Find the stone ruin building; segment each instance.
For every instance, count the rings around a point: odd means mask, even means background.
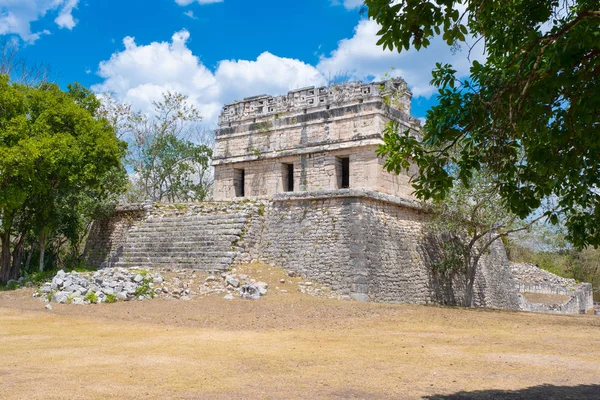
[[[85,249],[88,263],[99,266],[146,266],[189,267],[208,271],[225,270],[241,263],[257,260],[291,270],[360,301],[459,304],[464,294],[464,276],[446,277],[435,272],[432,265],[438,255],[437,244],[428,239],[422,224],[428,216],[414,198],[407,174],[396,175],[386,172],[375,152],[387,123],[395,119],[403,129],[418,131],[419,122],[410,116],[412,95],[402,78],[380,83],[354,83],[298,89],[281,96],[255,96],[225,106],[219,119],[214,160],[214,201],[195,204],[148,204],[119,206],[112,217],[95,223]],[[478,306],[538,311],[519,291],[523,287],[511,270],[502,244],[498,242],[482,260],[476,280],[475,301]],[[591,287],[569,290],[569,307],[553,307],[554,312],[585,312],[591,308]]]
[[[398,80],[386,83],[363,84],[359,83],[317,88],[312,87],[291,91],[287,95],[275,97],[265,95],[249,98],[224,107],[216,136],[215,177],[214,200],[227,200],[239,197],[270,197],[279,193],[308,192],[354,188],[407,198],[412,197],[407,175],[390,174],[382,168],[383,160],[374,152],[381,142],[383,129],[390,119],[398,120],[403,129],[419,130],[419,122],[410,117],[411,94],[404,81]],[[394,108],[387,105],[390,98],[394,98]]]

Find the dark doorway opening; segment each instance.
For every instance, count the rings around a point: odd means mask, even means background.
[[[342,189],[350,188],[350,161],[349,157],[338,157],[337,161],[338,161],[337,165],[338,175],[338,187]]]
[[[234,183],[235,193],[236,197],[245,197],[245,170],[243,169],[234,169]]]
[[[284,179],[283,181],[284,191],[289,192],[293,192],[294,190],[294,165],[292,164],[284,164],[283,167]]]

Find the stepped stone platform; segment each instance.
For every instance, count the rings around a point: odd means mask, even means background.
[[[342,189],[283,193],[270,197],[243,198],[226,201],[191,204],[149,204],[118,207],[112,217],[94,224],[85,250],[87,262],[98,267],[189,268],[205,271],[223,271],[254,260],[292,271],[307,279],[329,287],[341,296],[348,296],[360,301],[394,302],[418,304],[460,304],[464,295],[464,277],[456,275],[449,278],[433,273],[431,266],[437,256],[436,245],[425,240],[424,223],[426,216],[418,203],[413,200],[362,189]],[[475,304],[484,307],[518,309],[518,293],[510,272],[504,250],[500,242],[482,259],[482,267],[476,278]]]
[[[85,254],[88,263],[100,267],[183,268],[204,271],[224,271],[254,260],[284,268],[332,289],[341,296],[348,296],[361,301],[395,302],[419,304],[461,304],[465,287],[465,277],[456,273],[450,277],[439,274],[431,267],[438,256],[439,243],[430,241],[424,229],[425,213],[417,202],[404,198],[358,189],[339,190],[278,194],[272,197],[191,204],[144,204],[119,206],[110,218],[95,222],[86,245]],[[593,309],[591,285],[562,278],[531,265],[509,263],[503,245],[499,240],[482,259],[475,283],[475,302],[476,306],[539,312],[564,313],[585,313]]]
[[[86,247],[87,256],[90,263],[104,267],[157,267],[190,268],[209,271],[228,270],[243,250],[239,244],[248,227],[251,215],[257,212],[258,205],[240,202],[226,207],[219,203],[206,203],[195,205],[178,206],[174,205],[132,205],[118,207],[115,213],[119,218],[95,223],[89,242]],[[112,232],[108,236],[104,232]]]

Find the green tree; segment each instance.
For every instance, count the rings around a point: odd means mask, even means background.
[[[24,246],[31,234],[40,239],[40,248],[44,247],[47,233],[55,233],[66,219],[81,218],[85,201],[100,202],[100,198],[112,184],[107,184],[107,175],[122,173],[121,160],[125,153],[125,143],[118,140],[108,121],[95,115],[99,103],[93,94],[77,85],[70,86],[69,91],[64,93],[57,85],[44,83],[37,86],[30,86],[11,83],[7,75],[0,75],[0,84],[0,145],[0,206],[2,254],[0,266],[0,285],[20,276]]]
[[[201,119],[199,111],[187,102],[187,96],[177,93],[166,92],[161,101],[153,103],[154,111],[151,115],[132,111],[131,107],[117,102],[110,96],[106,96],[103,112],[116,127],[121,136],[130,142],[130,150],[126,162],[133,168],[132,185],[129,192],[130,200],[174,201],[203,201],[211,195],[212,179],[209,167],[212,151],[207,135],[198,135],[198,123]]]
[[[471,186],[466,186],[459,181],[449,191],[444,200],[432,201],[431,206],[432,216],[427,225],[427,230],[430,235],[439,239],[440,249],[440,255],[432,267],[438,272],[449,275],[458,273],[465,276],[465,291],[462,304],[467,307],[473,306],[474,298],[474,286],[481,259],[489,252],[491,246],[498,240],[527,229],[541,219],[544,218],[543,214],[524,222],[516,215],[503,207],[498,188],[491,176],[484,173],[477,173],[472,177]]]
[[[434,37],[439,35],[450,46],[458,47],[482,41],[488,58],[483,64],[473,60],[468,79],[459,80],[452,66],[437,64],[432,82],[438,89],[438,104],[428,111],[422,137],[413,137],[407,132],[399,132],[397,124],[389,128],[378,154],[386,158],[386,169],[397,172],[407,167],[409,158],[419,167],[420,173],[413,182],[417,196],[423,199],[442,199],[447,196],[457,178],[465,185],[470,185],[475,172],[483,169],[491,172],[498,186],[500,197],[509,210],[522,218],[532,214],[548,197],[558,200],[559,211],[547,214],[553,222],[564,219],[570,241],[577,246],[600,245],[600,142],[598,135],[600,123],[600,3],[596,0],[507,0],[503,2],[478,0],[365,0],[369,16],[380,24],[379,43],[385,48],[402,50],[429,46]],[[449,171],[449,164],[457,166],[456,175]]]

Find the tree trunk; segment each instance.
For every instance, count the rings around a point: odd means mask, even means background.
[[[0,266],[0,284],[5,285],[10,279],[11,262],[10,239],[10,234],[6,233],[1,235],[0,236],[1,243],[2,247]]]
[[[25,270],[28,271],[29,271],[29,269],[33,253],[33,250],[30,250],[28,253],[25,264]]]
[[[464,307],[473,307],[474,289],[474,285],[476,270],[473,265],[469,265],[467,269],[467,278],[465,294],[464,303]]]
[[[467,270],[467,285],[465,293],[465,307],[474,307],[474,286],[478,264],[480,258],[480,254],[471,258],[470,256],[467,262],[468,267]]]
[[[41,272],[45,271],[44,270],[45,244],[45,231],[41,230],[43,231],[40,233],[39,242],[40,249],[39,270]]]
[[[16,244],[12,254],[12,260],[11,279],[17,280],[20,276],[21,265],[23,252],[24,243],[25,235],[20,235],[20,236]]]

